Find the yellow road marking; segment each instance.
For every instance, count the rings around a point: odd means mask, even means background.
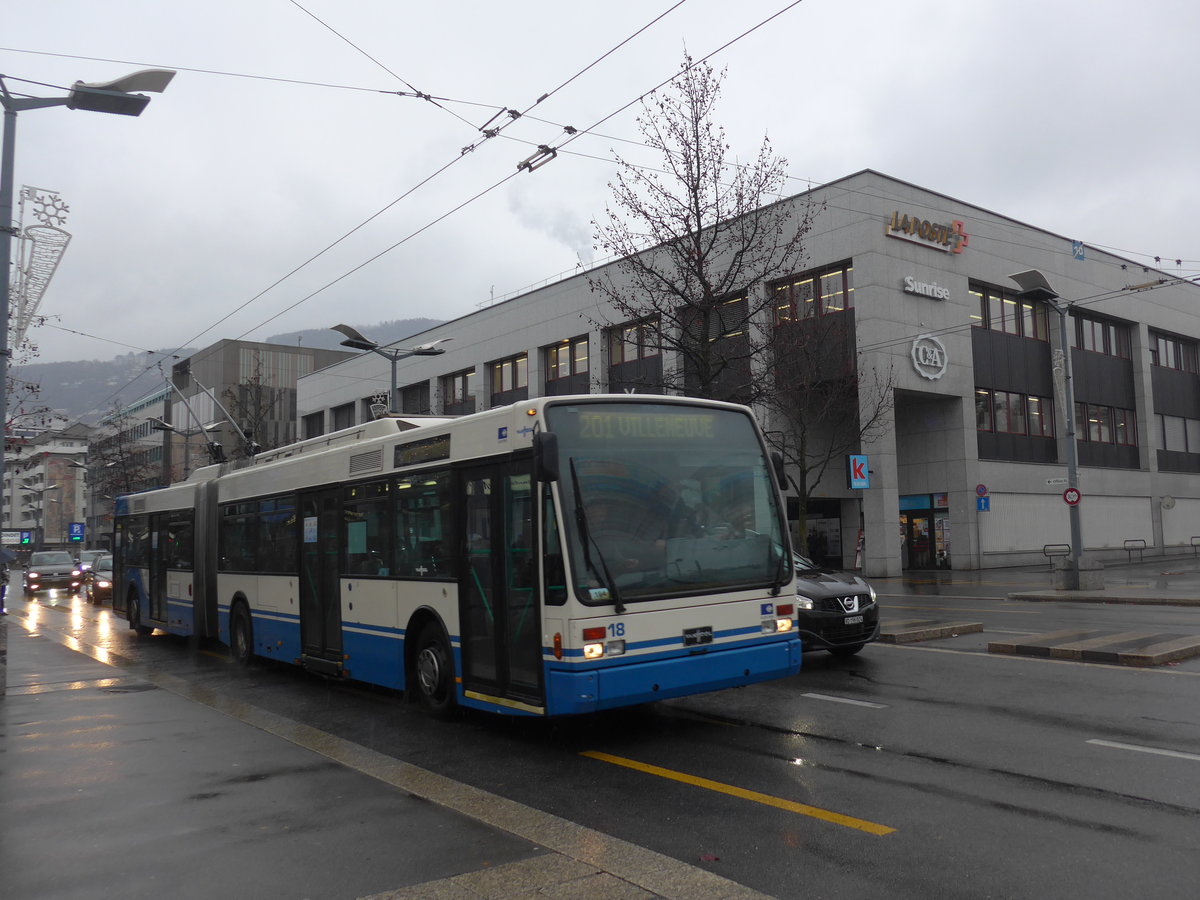
[[[584,751],[580,755],[672,780],[770,806],[879,836],[895,833],[896,829],[845,815],[723,783],[596,751]]]

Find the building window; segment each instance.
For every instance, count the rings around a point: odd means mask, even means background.
[[[992,401],[991,392],[985,389],[976,389],[975,400],[977,431],[993,431]]]
[[[774,324],[840,312],[853,306],[853,266],[851,261],[794,276],[773,286],[774,298]]]
[[[614,327],[605,332],[609,352],[608,369],[608,390],[613,392],[628,391],[642,393],[662,394],[663,388],[660,324],[658,318],[625,323]]]
[[[1137,446],[1136,426],[1133,410],[1080,402],[1075,403],[1076,426],[1077,441]]]
[[[524,354],[490,363],[491,383],[490,406],[495,407],[522,401],[528,398],[528,356]]]
[[[317,437],[324,433],[324,412],[322,411],[304,416],[302,422],[302,439],[307,439]]]
[[[658,320],[645,320],[615,327],[608,331],[610,365],[620,365],[660,355],[660,341],[658,337]]]
[[[1051,399],[1019,393],[985,389],[976,389],[975,398],[977,430],[1002,434],[1028,435],[1034,437],[1054,437],[1053,403]]]
[[[354,403],[350,403],[336,407],[331,410],[333,431],[351,427],[355,424],[354,417]]]
[[[564,340],[558,344],[545,348],[546,366],[546,381],[553,381],[581,374],[587,375],[588,369],[588,338],[585,336],[573,339]]]
[[[1075,313],[1075,347],[1085,350],[1125,359],[1131,358],[1130,340],[1128,326],[1090,315]]]
[[[971,315],[973,325],[991,330],[1041,341],[1049,341],[1049,306],[1046,302],[1019,298],[1013,293],[989,286],[971,283],[969,290],[978,310]]]
[[[1198,361],[1197,342],[1152,331],[1150,335],[1151,339],[1151,355],[1152,365],[1180,370],[1194,374],[1200,372]]]
[[[528,363],[527,353],[518,356],[492,363],[492,383],[491,387],[493,395],[504,393],[528,387],[527,377]]]
[[[544,391],[546,395],[559,395],[579,393],[588,393],[589,373],[589,344],[587,336],[567,339],[543,349],[545,364],[545,384]]]
[[[444,413],[451,415],[461,415],[475,412],[475,401],[472,382],[476,371],[472,368],[445,376],[441,380]]]
[[[1200,454],[1200,420],[1176,416],[1156,415],[1162,439],[1162,449],[1170,451]]]
[[[1054,437],[1053,405],[1049,398],[1030,396],[1027,399],[1029,435],[1037,437]]]
[[[411,415],[427,415],[431,413],[430,396],[430,385],[428,381],[425,381],[403,387],[400,391],[400,397],[401,413]]]

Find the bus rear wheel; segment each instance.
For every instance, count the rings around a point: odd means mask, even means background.
[[[142,622],[140,599],[135,588],[130,593],[127,606],[129,627],[139,636],[149,636],[153,631],[153,627],[145,625]]]
[[[419,703],[426,712],[437,718],[446,718],[454,711],[456,703],[453,658],[443,631],[437,623],[429,622],[420,630],[415,661],[415,687]]]
[[[254,659],[253,645],[253,625],[245,603],[238,603],[232,610],[230,624],[230,644],[232,657],[237,664],[243,667],[249,667]]]

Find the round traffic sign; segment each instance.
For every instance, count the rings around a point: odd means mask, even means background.
[[[981,483],[976,486],[975,492],[976,491],[977,496],[982,497],[988,495],[988,487],[984,484]]]
[[[1063,494],[1064,501],[1070,506],[1077,505],[1081,499],[1081,494],[1079,489],[1071,487],[1065,490]]]

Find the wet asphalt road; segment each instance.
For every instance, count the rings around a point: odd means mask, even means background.
[[[1047,579],[1042,571],[877,582],[886,615],[963,617],[984,623],[984,632],[905,647],[875,645],[849,661],[812,653],[793,679],[585,719],[542,722],[468,714],[448,723],[432,722],[391,693],[327,682],[283,666],[259,665],[246,675],[230,664],[223,649],[158,635],[140,641],[109,613],[72,600],[10,604],[15,617],[73,636],[98,656],[170,673],[441,774],[700,866],[776,897],[1070,897],[1193,896],[1200,873],[1200,658],[1152,670],[987,655],[986,642],[999,634],[1048,632],[1082,622],[1200,634],[1200,608],[1013,602],[1006,595]],[[1161,565],[1109,576],[1153,582]]]

